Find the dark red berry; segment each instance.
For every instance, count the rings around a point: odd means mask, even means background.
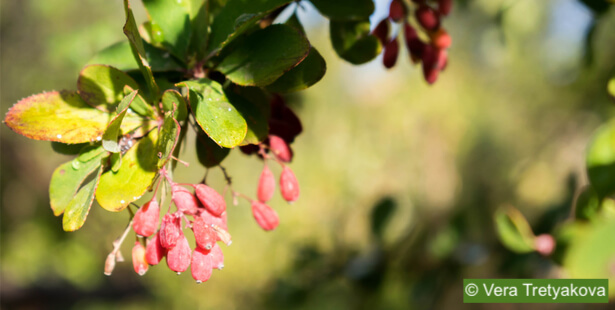
[[[282,195],[285,200],[289,202],[293,202],[297,200],[299,196],[299,185],[295,175],[292,170],[288,166],[284,166],[283,170],[280,176],[280,190]]]
[[[404,36],[407,48],[410,54],[413,63],[417,63],[422,57],[426,44],[420,40],[416,31],[407,21],[404,25]]]
[[[453,2],[452,0],[438,0],[438,11],[441,15],[446,16],[449,14],[452,8]]]
[[[265,164],[262,172],[260,176],[257,191],[257,196],[259,201],[263,202],[267,202],[272,198],[275,191],[275,178],[269,167]]]
[[[398,22],[406,17],[407,13],[407,9],[404,3],[400,0],[393,0],[390,5],[389,12],[389,18],[394,21]]]
[[[380,41],[382,45],[385,45],[389,40],[389,23],[388,19],[384,19],[379,23],[373,31],[372,34],[377,37]]]
[[[383,58],[383,65],[388,69],[392,68],[395,64],[396,63],[399,52],[399,44],[397,38],[394,38],[389,42],[385,45],[384,49]]]
[[[452,40],[450,36],[445,30],[441,28],[437,31],[431,35],[431,40],[433,45],[437,48],[442,49],[446,49],[450,47],[452,43]]]
[[[135,214],[133,222],[133,229],[135,233],[141,236],[148,237],[156,232],[158,225],[160,210],[158,202],[154,198],[152,200],[144,204]]]
[[[426,5],[420,5],[418,9],[415,11],[415,15],[419,23],[425,30],[429,31],[433,31],[440,27],[440,21],[438,13],[430,7]]]
[[[254,217],[256,221],[263,229],[267,231],[275,229],[279,223],[279,218],[275,210],[263,203],[255,200],[252,203],[252,212]]]

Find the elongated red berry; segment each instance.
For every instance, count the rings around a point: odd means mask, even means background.
[[[203,249],[207,250],[211,250],[213,246],[214,246],[216,242],[218,237],[216,233],[212,227],[207,223],[205,221],[202,217],[196,216],[192,224],[192,229],[194,233],[195,239],[197,246]]]
[[[293,202],[297,200],[299,196],[299,185],[295,175],[292,170],[288,166],[284,166],[283,170],[280,176],[280,190],[283,197],[287,202]]]
[[[166,256],[168,268],[178,273],[183,272],[188,269],[191,261],[191,253],[192,251],[189,245],[188,241],[184,235],[182,235],[177,242],[176,246],[169,250]]]
[[[389,10],[389,18],[396,22],[398,22],[406,17],[407,13],[407,9],[404,3],[400,0],[393,0],[390,5]]]
[[[223,212],[220,216],[215,216],[205,209],[202,209],[198,214],[198,216],[203,218],[205,222],[206,223],[210,225],[215,224],[215,225],[220,227],[225,230],[228,230],[227,223],[227,211]]]
[[[254,217],[256,221],[263,229],[267,231],[275,229],[279,223],[279,218],[276,211],[267,205],[261,202],[254,200],[252,203],[252,212]]]
[[[213,248],[211,250],[208,255],[212,256],[212,268],[221,270],[224,266],[224,256],[221,248],[216,243]]]
[[[383,65],[388,69],[392,68],[395,64],[396,63],[399,52],[399,44],[397,38],[394,38],[386,44],[384,48],[383,59]]]
[[[180,223],[181,218],[178,215],[174,214],[167,213],[163,218],[160,229],[159,236],[160,240],[160,244],[165,248],[170,249],[176,246],[178,240],[183,234],[181,230]]]
[[[154,198],[152,200],[144,204],[135,214],[133,221],[133,229],[135,233],[141,236],[148,237],[156,232],[158,225],[160,210],[158,202]]]
[[[293,155],[292,151],[287,143],[281,137],[274,135],[269,135],[269,145],[272,152],[280,161],[285,162],[291,162]]]
[[[442,28],[432,34],[431,37],[432,43],[436,48],[441,49],[446,49],[450,47],[452,43],[452,40],[449,34]]]
[[[259,180],[257,191],[257,197],[259,201],[263,202],[267,202],[272,198],[275,191],[275,178],[269,167],[265,164],[261,174]]]
[[[172,190],[172,199],[179,211],[189,215],[194,215],[198,212],[199,203],[196,197],[189,191],[185,188],[178,185],[173,185]]]
[[[141,276],[145,274],[147,272],[148,268],[148,264],[145,257],[146,251],[145,247],[139,242],[137,241],[134,246],[132,250],[132,257],[133,265],[135,272]]]
[[[389,23],[388,19],[384,19],[376,26],[372,32],[373,35],[377,37],[380,41],[382,45],[385,45],[389,40]]]
[[[194,186],[196,195],[203,206],[212,214],[216,216],[220,216],[226,209],[226,203],[223,196],[219,194],[216,190],[204,184],[197,184],[193,185]]]
[[[428,31],[433,31],[440,27],[440,19],[438,13],[430,7],[426,5],[420,5],[418,9],[415,11],[415,15],[419,23],[422,27]]]
[[[211,251],[197,247],[192,254],[191,263],[191,273],[194,280],[198,283],[206,282],[211,277],[212,273],[212,256],[208,254]]]
[[[438,0],[438,11],[441,15],[446,16],[449,14],[452,8],[453,2],[452,0]]]
[[[425,48],[426,44],[420,40],[416,31],[409,23],[405,22],[404,25],[404,34],[406,45],[411,57],[414,64],[421,60],[423,52]]]
[[[167,249],[160,244],[159,233],[157,233],[147,242],[146,251],[145,257],[148,264],[151,265],[158,265],[167,252]]]

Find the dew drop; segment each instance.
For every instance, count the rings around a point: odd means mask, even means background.
[[[199,280],[196,281],[197,284],[201,284],[203,282]]]
[[[121,200],[120,203],[123,204],[125,203],[125,200]]]
[[[76,170],[80,169],[81,165],[80,161],[76,159],[74,161],[73,159],[72,166],[75,170]]]
[[[231,111],[231,108],[228,108],[228,111]]]

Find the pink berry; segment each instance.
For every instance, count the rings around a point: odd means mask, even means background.
[[[295,175],[294,174],[291,169],[286,166],[284,166],[283,170],[280,176],[280,190],[282,195],[285,200],[289,202],[293,202],[297,200],[299,196],[299,185]]]
[[[194,280],[198,283],[206,282],[211,277],[212,273],[212,256],[208,254],[211,251],[197,247],[192,254],[191,263],[191,273]]]
[[[167,250],[160,244],[159,233],[156,233],[148,242],[146,248],[146,257],[145,255],[146,260],[149,265],[155,265],[159,264],[163,257],[165,257]]]
[[[198,212],[199,203],[196,197],[189,191],[183,187],[177,185],[173,185],[172,190],[172,199],[179,211],[189,215],[194,215]]]
[[[274,135],[269,135],[269,144],[270,148],[273,153],[280,161],[285,162],[291,162],[293,155],[292,151],[287,143],[281,137]]]
[[[383,58],[383,62],[384,66],[388,69],[392,68],[395,64],[396,63],[399,52],[399,44],[397,38],[394,38],[389,42],[385,45],[384,49]]]
[[[177,242],[176,246],[170,249],[166,255],[168,268],[178,273],[183,272],[188,269],[191,261],[191,250],[188,241],[184,235],[182,235]]]
[[[218,237],[215,231],[211,227],[210,225],[206,223],[202,217],[196,216],[192,224],[192,228],[194,233],[195,239],[197,246],[201,248],[210,251],[216,243]]]
[[[548,256],[552,254],[556,246],[556,242],[555,240],[551,235],[547,234],[541,234],[535,238],[534,245],[535,248],[538,253],[544,256]]]
[[[212,268],[221,270],[224,266],[224,256],[222,250],[218,245],[219,244],[215,244],[213,248],[211,250],[208,255],[212,255]]]
[[[223,196],[219,194],[216,190],[204,184],[196,184],[192,186],[194,186],[196,194],[202,205],[212,214],[216,216],[220,216],[226,209],[226,203]]]
[[[279,223],[279,218],[275,210],[263,203],[255,200],[252,203],[252,212],[254,217],[256,221],[263,229],[267,231],[275,229]]]
[[[159,236],[160,244],[165,248],[170,249],[176,246],[178,240],[183,234],[181,230],[180,223],[181,218],[175,214],[166,213],[163,218],[160,229]]]
[[[148,264],[145,257],[146,251],[145,247],[139,242],[137,241],[134,246],[132,250],[132,257],[133,265],[135,272],[141,276],[145,274],[147,272],[148,268]]]
[[[261,174],[259,180],[257,191],[257,196],[260,202],[267,202],[272,198],[275,191],[275,178],[273,174],[267,165],[265,165]]]
[[[159,219],[160,211],[159,205],[155,199],[152,200],[144,204],[135,214],[133,222],[133,229],[135,233],[141,236],[147,237],[151,236],[155,232],[158,227],[158,223]]]

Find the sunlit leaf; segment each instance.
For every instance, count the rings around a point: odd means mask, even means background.
[[[134,99],[130,106],[130,110],[131,110],[140,115],[152,118],[155,118],[155,112],[151,105],[149,105],[140,92]],[[136,89],[135,89],[127,85],[124,88],[124,92],[125,96],[127,96]]]
[[[131,148],[123,155],[121,164],[118,172],[114,172],[110,169],[102,174],[96,193],[96,198],[98,202],[104,209],[117,212],[122,210],[130,203],[140,198],[146,191],[156,176],[158,159],[156,152],[157,130],[152,130],[149,135],[142,138]]]
[[[303,34],[292,27],[285,25],[273,25],[255,32],[238,40],[229,53],[225,53],[222,62],[216,67],[219,71],[226,75],[228,79],[239,85],[265,86],[270,84],[299,63],[306,57],[310,49],[309,43]]]
[[[190,16],[192,24],[192,35],[189,47],[191,53],[196,54],[196,61],[200,61],[204,58],[209,38],[209,26],[211,13],[212,1],[206,0],[191,0],[191,9]]]
[[[160,37],[162,45],[180,59],[185,61],[192,30],[190,18],[191,4],[189,0],[142,0],[150,18],[152,28],[159,28],[161,33]]]
[[[92,204],[93,203],[96,190],[102,171],[102,167],[99,167],[94,177],[80,189],[73,199],[70,202],[66,208],[63,218],[63,227],[64,231],[75,231],[82,227],[86,219]]]
[[[78,79],[77,86],[79,93],[84,101],[94,107],[100,108],[106,111],[114,111],[117,105],[125,96],[123,87],[128,86],[134,89],[138,89],[137,83],[128,75],[118,69],[105,65],[90,65],[83,68]]]
[[[238,111],[229,101],[219,83],[208,79],[203,79],[195,81],[186,81],[177,85],[189,88],[189,103],[195,114],[197,122],[210,138],[215,141],[218,145],[229,148],[235,147],[241,143],[245,137],[247,132],[247,125],[246,121]]]
[[[589,179],[591,184],[601,198],[615,193],[615,120],[610,122],[600,127],[594,135],[588,149],[586,162]]]
[[[58,216],[62,214],[73,198],[76,194],[84,180],[96,169],[101,166],[101,159],[103,154],[99,153],[95,160],[91,160],[85,163],[79,163],[76,169],[73,161],[68,162],[63,164],[57,168],[52,175],[49,187],[49,192],[50,204],[53,211],[54,215]]]
[[[610,93],[611,98],[615,100],[615,78],[613,78],[608,82],[607,88],[609,95]]]
[[[363,64],[373,59],[380,54],[382,47],[380,41],[374,36],[370,34],[370,25],[369,20],[357,21],[336,21],[332,20],[330,23],[330,36],[334,49],[339,56],[345,60],[353,64]]]
[[[278,93],[283,93],[297,91],[305,89],[320,81],[325,74],[326,70],[326,64],[324,59],[316,49],[312,47],[307,57],[300,63],[289,71],[284,74],[274,82],[266,87],[267,90]]]
[[[55,91],[35,95],[25,98],[14,105],[6,115],[5,122],[12,130],[31,139],[53,141],[72,144],[101,140],[111,116],[107,113],[98,110],[85,103],[76,92],[64,91],[59,92]],[[122,125],[122,130],[129,131],[138,127],[143,123],[139,117],[133,116],[126,118]]]
[[[125,40],[114,44],[98,52],[93,58],[88,61],[88,65],[95,64],[103,64],[111,66],[124,71],[139,70],[139,65],[132,52],[130,42]],[[157,48],[151,45],[146,42],[142,41],[146,57],[147,62],[150,66],[152,71],[157,72],[182,70],[182,66],[176,62],[169,52]]]
[[[309,0],[319,10],[321,14],[335,20],[340,20],[338,19],[346,20],[350,19],[354,20],[367,19],[374,11],[375,7],[372,0],[337,0],[333,1],[329,0]]]
[[[263,113],[263,109],[259,105],[258,100],[254,100],[248,99],[249,97],[242,96],[233,92],[232,90],[228,89],[225,92],[228,99],[239,112],[246,122],[248,127],[247,133],[244,139],[240,145],[257,144],[263,141],[267,136],[269,131],[268,124],[269,117],[268,113]]]
[[[506,208],[501,208],[496,211],[495,218],[496,229],[500,240],[505,247],[517,253],[526,253],[534,250],[534,235],[529,224],[525,218],[517,209],[510,207]]]
[[[102,144],[104,149],[110,152],[116,153],[120,153],[120,147],[118,143],[118,137],[123,120],[131,103],[132,103],[138,92],[135,90],[124,98],[120,103],[117,108],[117,114],[110,122],[102,138]]]
[[[174,112],[174,116],[178,121],[182,121],[186,119],[187,115],[187,108],[186,103],[184,99],[178,91],[172,90],[167,90],[162,95],[162,99],[163,110],[166,112]]]
[[[157,149],[157,156],[159,157],[158,164],[158,168],[162,168],[166,164],[174,150],[176,146],[179,137],[180,131],[180,126],[178,122],[172,116],[170,112],[165,115],[164,122],[162,126],[160,131],[156,149]]]

